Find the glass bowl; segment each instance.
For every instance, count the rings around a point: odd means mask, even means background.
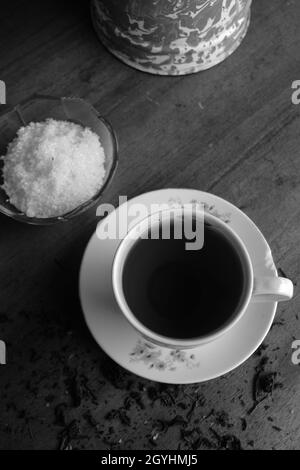
[[[73,122],[89,128],[97,134],[104,149],[105,157],[105,177],[101,188],[92,198],[77,207],[71,211],[57,217],[41,218],[29,217],[20,211],[9,202],[7,195],[2,187],[3,181],[2,171],[4,162],[0,159],[0,212],[16,220],[30,224],[41,225],[49,225],[54,223],[67,221],[88,209],[99,201],[105,189],[111,181],[116,169],[118,160],[118,146],[116,136],[110,124],[98,113],[96,109],[83,99],[70,97],[64,98],[41,95],[34,95],[29,99],[6,111],[0,115],[0,157],[6,154],[8,144],[15,138],[19,128],[32,122],[36,122],[43,121],[48,118]]]

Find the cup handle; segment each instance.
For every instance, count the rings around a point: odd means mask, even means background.
[[[286,278],[280,277],[264,277],[260,278],[254,278],[254,286],[251,300],[255,302],[276,302],[290,300],[293,296],[293,285],[292,281]]]

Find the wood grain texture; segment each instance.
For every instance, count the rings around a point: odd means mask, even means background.
[[[166,387],[176,402],[167,407],[149,397],[149,388],[158,386],[117,369],[120,379],[117,385],[104,373],[108,359],[93,341],[84,324],[77,296],[77,275],[83,250],[96,225],[94,209],[66,224],[43,228],[26,226],[0,216],[0,338],[6,341],[8,350],[7,365],[0,368],[0,449],[56,449],[62,428],[55,422],[55,409],[58,403],[67,403],[67,422],[77,419],[86,438],[73,441],[73,448],[138,448],[175,449],[186,446],[178,425],[160,435],[154,445],[150,438],[157,420],[180,414],[185,417],[196,393],[204,398],[189,417],[190,426],[199,427],[203,435],[215,442],[212,429],[220,434],[233,434],[239,438],[243,448],[270,449],[300,449],[300,369],[291,362],[291,344],[294,338],[300,339],[300,305],[299,298],[300,251],[299,244],[300,214],[300,107],[291,103],[291,83],[300,78],[299,40],[300,3],[295,0],[253,0],[251,27],[241,47],[221,65],[203,73],[182,77],[155,77],[129,68],[110,55],[100,44],[91,26],[88,1],[75,2],[10,0],[2,2],[0,14],[0,78],[6,82],[9,104],[15,104],[34,93],[80,96],[88,100],[111,122],[117,133],[120,146],[120,163],[116,177],[105,195],[105,201],[116,204],[120,195],[134,196],[143,192],[164,187],[187,187],[210,191],[234,203],[250,216],[269,240],[276,262],[295,283],[295,297],[291,302],[279,306],[275,324],[266,339],[267,371],[277,371],[281,387],[251,413],[253,376],[261,357],[254,356],[236,370],[217,380],[196,386]],[[128,393],[128,380],[141,397],[144,407],[132,404],[128,413],[132,425],[114,422],[114,433],[109,433],[110,422],[104,419],[108,411],[122,407]],[[70,369],[86,375],[93,393],[84,395],[79,407],[72,406],[69,389]],[[216,417],[220,410],[228,413],[230,424],[224,427]]]

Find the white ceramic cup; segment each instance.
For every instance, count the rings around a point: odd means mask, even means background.
[[[205,212],[204,217],[205,222],[221,230],[223,234],[231,241],[234,248],[238,255],[242,265],[244,273],[244,287],[240,302],[237,309],[230,318],[218,330],[205,335],[186,339],[168,337],[157,333],[146,327],[135,315],[128,306],[123,289],[123,270],[128,255],[140,236],[145,233],[151,228],[155,233],[155,228],[163,223],[169,222],[171,217],[177,217],[182,219],[183,209],[175,209],[165,210],[161,212],[152,214],[138,223],[131,229],[120,243],[114,258],[112,270],[112,282],[115,297],[122,313],[132,326],[145,338],[149,341],[162,346],[166,347],[182,349],[192,348],[211,341],[224,334],[236,324],[245,312],[250,302],[275,302],[288,300],[292,298],[293,294],[293,283],[288,279],[276,276],[270,277],[254,278],[252,263],[248,252],[243,242],[233,229],[227,224],[213,215]],[[184,210],[184,217],[195,217],[195,211],[189,210]],[[199,217],[204,215],[199,213]]]

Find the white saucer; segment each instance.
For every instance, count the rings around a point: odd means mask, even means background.
[[[154,346],[143,340],[122,315],[113,296],[111,277],[112,261],[120,240],[101,240],[94,234],[88,244],[82,261],[79,284],[80,298],[86,322],[95,340],[110,357],[123,367],[138,375],[151,380],[168,383],[179,384],[207,381],[227,373],[241,364],[259,347],[270,329],[275,315],[277,304],[276,302],[250,304],[245,314],[230,331],[213,342],[198,347],[191,350],[179,351]],[[128,206],[133,203],[141,203],[147,205],[165,203],[171,204],[180,203],[184,204],[196,201],[205,204],[206,210],[221,218],[233,228],[244,242],[251,257],[255,276],[276,276],[277,272],[269,246],[256,225],[240,210],[230,203],[212,194],[190,189],[164,189],[144,194],[128,201]],[[116,210],[125,212],[124,205]]]

